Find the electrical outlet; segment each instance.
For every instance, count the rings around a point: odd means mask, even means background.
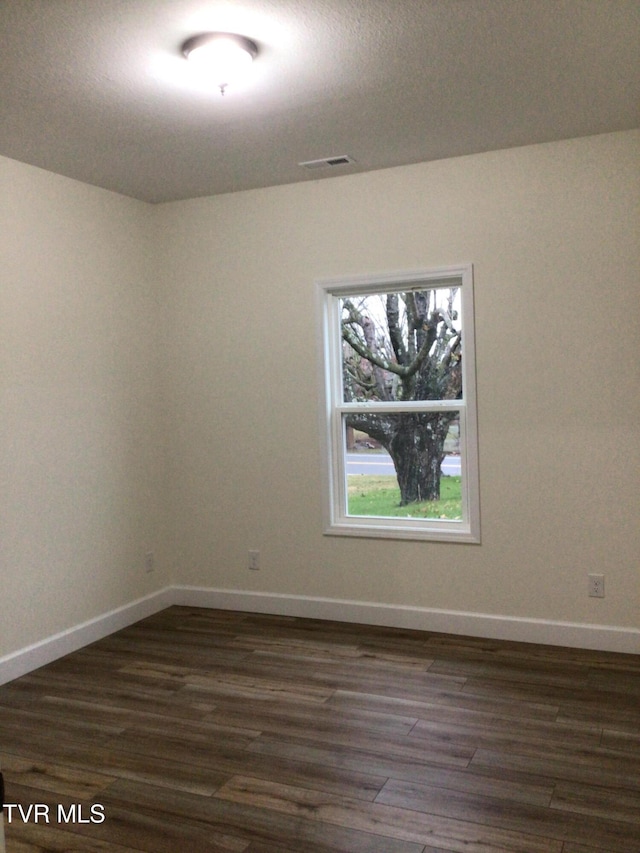
[[[153,552],[147,552],[145,555],[145,573],[153,573],[155,570],[155,560]]]
[[[588,595],[592,597],[605,598],[604,581],[604,575],[600,574],[588,574]]]
[[[257,550],[249,550],[248,555],[248,569],[256,571],[260,569],[260,552]]]

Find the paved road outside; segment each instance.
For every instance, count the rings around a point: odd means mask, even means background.
[[[346,454],[347,474],[395,475],[395,469],[389,455],[384,452],[355,452]],[[460,475],[461,471],[460,456],[448,455],[443,461],[441,470],[443,474],[451,476]]]

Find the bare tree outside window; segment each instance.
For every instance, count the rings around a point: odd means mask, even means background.
[[[457,400],[462,397],[462,331],[457,308],[459,289],[454,287],[342,298],[341,327],[343,342],[343,393],[345,402],[400,402]],[[419,501],[438,501],[440,497],[441,466],[445,455],[444,448],[451,422],[457,419],[458,411],[447,412],[415,412],[379,414],[372,412],[346,414],[346,425],[365,433],[380,444],[390,455],[397,475],[401,507]]]

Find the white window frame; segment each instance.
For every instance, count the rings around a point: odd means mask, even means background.
[[[324,533],[330,535],[435,540],[472,543],[480,543],[480,523],[473,287],[473,267],[469,264],[429,270],[325,279],[316,282],[320,332],[320,356],[322,388],[321,433],[324,476]],[[339,302],[342,297],[380,292],[434,289],[460,287],[462,323],[462,378],[463,398],[457,400],[377,403],[344,402],[342,382],[342,343]],[[343,414],[364,409],[382,412],[428,411],[454,411],[459,412],[462,485],[462,520],[420,519],[352,516],[347,513],[347,479],[344,452],[345,444]]]

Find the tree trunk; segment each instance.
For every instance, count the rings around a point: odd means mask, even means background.
[[[444,444],[452,416],[448,414],[420,414],[408,413],[400,417],[398,425],[387,447],[395,467],[401,495],[400,505],[405,506],[414,502],[440,500],[441,465],[444,458]]]

